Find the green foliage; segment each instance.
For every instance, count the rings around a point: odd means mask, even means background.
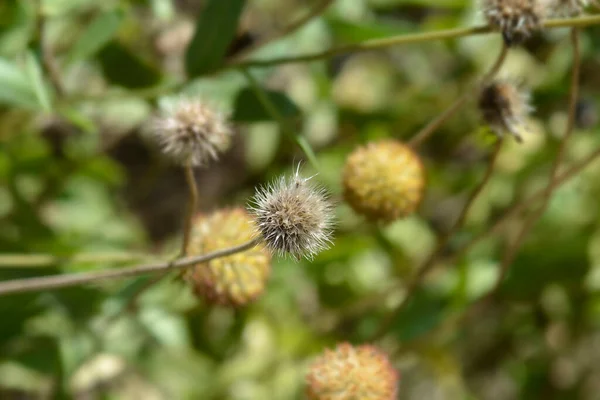
[[[47,291],[0,296],[0,400],[20,392],[22,398],[215,399],[303,399],[306,366],[317,353],[342,341],[374,343],[388,353],[401,373],[401,399],[596,399],[600,380],[600,206],[600,170],[595,163],[555,191],[544,215],[532,228],[496,293],[479,313],[476,306],[495,286],[503,256],[538,202],[507,219],[507,223],[461,253],[462,248],[488,231],[508,208],[545,186],[566,125],[572,46],[562,29],[542,32],[522,47],[513,47],[501,73],[529,85],[536,110],[528,121],[523,145],[506,139],[490,180],[470,209],[464,225],[440,250],[438,260],[397,314],[415,275],[435,249],[437,237],[448,231],[484,174],[496,139],[471,100],[417,149],[427,170],[427,194],[417,214],[384,226],[364,220],[344,203],[341,176],[346,157],[358,146],[384,137],[407,141],[448,107],[488,69],[501,45],[497,34],[333,54],[306,63],[240,68],[239,63],[314,53],[371,40],[475,25],[472,2],[416,0],[337,0],[297,29],[286,30],[322,2],[286,0],[127,1],[123,0],[0,0],[0,281],[125,268],[138,262],[172,260],[179,250],[188,192],[181,169],[165,160],[151,137],[154,113],[161,107],[186,96],[203,98],[229,116],[236,133],[231,148],[219,161],[195,170],[200,194],[199,213],[246,204],[256,188],[303,164],[303,173],[326,187],[337,204],[333,247],[307,262],[275,257],[266,292],[252,304],[236,309],[212,306],[197,299],[175,272],[139,294],[156,276],[150,275]],[[577,128],[566,149],[564,170],[600,147],[598,120],[600,27],[582,28],[582,79]]]

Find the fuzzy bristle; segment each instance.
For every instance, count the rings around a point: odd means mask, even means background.
[[[364,345],[355,347],[347,343],[342,343],[337,346],[335,350],[326,350],[311,366],[306,378],[307,382],[306,394],[310,400],[354,400],[358,399],[381,400],[395,400],[397,396],[399,379],[399,373],[394,369],[386,355],[378,349],[370,345]]]
[[[344,198],[354,210],[370,219],[388,222],[404,217],[414,212],[419,205],[424,193],[425,183],[425,173],[423,165],[414,151],[407,146],[395,140],[382,140],[382,141],[370,143],[353,151],[347,158],[343,173]]]
[[[505,81],[496,81],[484,87],[479,96],[479,108],[485,120],[492,130],[501,138],[507,132],[513,135],[517,141],[522,142],[521,132],[525,129],[525,123],[529,114],[533,109],[529,102],[530,97],[528,93],[520,90],[517,86]]]
[[[333,207],[324,189],[312,183],[311,178],[302,178],[297,170],[293,177],[282,177],[272,184],[259,189],[254,198],[254,203],[250,209],[255,216],[258,225],[258,229],[265,242],[270,249],[281,254],[289,254],[296,258],[304,257],[311,258],[316,254],[330,246],[333,221]]]
[[[490,26],[495,29],[501,32],[505,43],[509,46],[519,44],[528,38],[535,32],[541,30],[543,22],[550,10],[549,0],[483,0],[483,12]]]
[[[232,255],[196,265],[186,271],[185,280],[192,285],[195,294],[211,304],[235,306],[243,306],[258,297],[264,290],[270,274],[271,255],[263,245],[259,244],[251,249]],[[204,254],[242,244],[253,239],[255,235],[256,227],[250,215],[242,207],[217,211],[207,216],[201,215],[194,219],[189,250],[190,255]]]
[[[222,114],[202,101],[193,99],[183,99],[162,112],[160,116],[154,118],[150,127],[162,149],[163,153],[177,163],[183,165],[201,166],[217,159],[219,155],[229,147],[233,131]]]

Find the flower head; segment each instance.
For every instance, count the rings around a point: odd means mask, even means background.
[[[393,367],[385,354],[373,346],[365,345],[355,347],[347,343],[342,343],[337,346],[335,350],[328,350],[311,365],[307,378],[307,397],[312,400],[351,400],[358,399],[381,400],[393,400],[397,398],[399,374]]]
[[[546,3],[551,0],[483,0],[483,12],[490,26],[495,29],[499,30],[502,34],[504,40],[507,45],[519,44],[530,36],[534,32],[542,29],[542,23],[550,7]]]
[[[553,0],[553,7],[554,15],[561,17],[576,16],[582,14],[584,10],[591,3],[587,0]]]
[[[356,212],[374,220],[381,220],[387,222],[409,215],[416,210],[423,196],[425,187],[425,173],[424,168],[418,156],[407,146],[395,140],[383,140],[376,142],[372,142],[353,151],[347,158],[343,173],[344,198]]]
[[[200,166],[217,159],[220,153],[224,152],[229,146],[231,141],[232,131],[222,114],[200,100],[182,99],[153,120],[152,130],[164,153],[176,162],[183,165]]]
[[[254,204],[251,208],[251,212],[255,215],[259,231],[269,248],[281,254],[289,254],[297,258],[304,256],[311,258],[320,251],[328,248],[331,239],[333,220],[333,208],[324,189],[313,184],[310,178],[304,178],[299,175],[299,168],[292,177],[282,177],[272,184],[258,190],[254,198]]]
[[[205,263],[198,264],[187,270],[184,276],[186,281],[191,284],[196,295],[204,299],[209,303],[222,305],[241,306],[251,302],[263,292],[270,274],[271,256],[265,247],[260,244],[248,250],[225,257],[215,259]],[[199,255],[242,244],[252,239],[255,234],[256,227],[250,215],[242,207],[233,209],[219,210],[208,216],[200,215],[194,219],[189,250],[190,255]]]
[[[501,137],[507,132],[513,135],[517,141],[522,142],[521,132],[522,132],[528,115],[533,109],[529,102],[530,97],[527,92],[520,91],[518,87],[506,81],[495,81],[483,88],[479,97],[479,108],[485,120],[494,132]]]

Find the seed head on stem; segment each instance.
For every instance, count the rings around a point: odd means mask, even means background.
[[[164,154],[179,164],[187,166],[202,166],[217,159],[220,153],[224,152],[230,146],[232,131],[223,114],[203,101],[196,99],[182,99],[174,104],[169,106],[158,116],[153,119],[151,129]]]
[[[311,258],[321,251],[329,247],[331,240],[333,220],[333,206],[325,189],[314,184],[310,178],[305,178],[300,175],[300,165],[292,177],[282,177],[273,183],[259,189],[256,194],[250,210],[255,216],[259,232],[266,243],[268,248],[280,254],[288,254],[297,259],[304,257]]]

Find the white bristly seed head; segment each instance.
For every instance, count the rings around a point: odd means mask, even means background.
[[[296,172],[292,177],[281,177],[277,181],[258,190],[254,198],[254,204],[249,209],[255,216],[259,231],[268,248],[280,254],[289,254],[297,259],[304,257],[311,259],[316,254],[329,247],[331,240],[333,220],[333,207],[325,190],[310,181],[311,178],[305,178],[299,175],[299,166]]]
[[[550,7],[549,2],[552,0],[481,0],[483,13],[489,24],[493,28],[501,32],[506,45],[511,46],[521,43],[535,32],[541,30],[543,21],[549,12]]]
[[[151,129],[164,154],[177,163],[183,165],[202,166],[217,159],[220,153],[224,152],[230,146],[232,131],[223,114],[200,100],[192,99],[182,99],[167,109],[152,121]]]

